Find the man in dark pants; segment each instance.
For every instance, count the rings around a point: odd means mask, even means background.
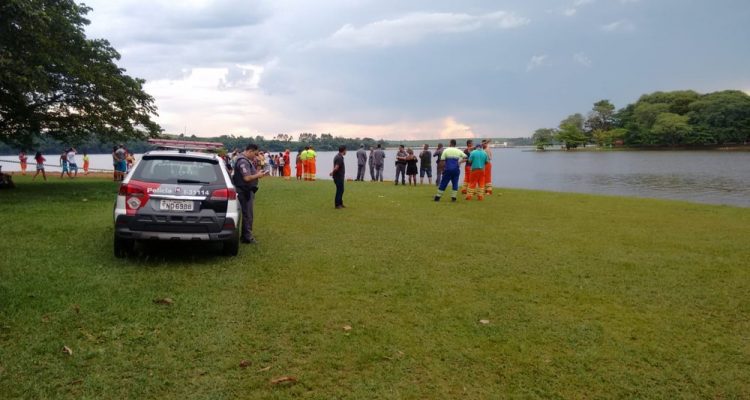
[[[369,169],[371,178],[371,182],[376,180],[374,160],[374,150],[372,146],[368,146],[369,151],[368,162]]]
[[[386,158],[385,152],[383,150],[381,144],[377,144],[377,147],[373,154],[373,161],[375,168],[375,181],[380,181],[382,183],[383,179],[384,159]]]
[[[356,154],[357,158],[358,169],[356,181],[364,181],[365,172],[365,168],[367,160],[367,154],[364,148],[364,145],[360,145],[360,147]]]
[[[399,145],[399,150],[396,155],[396,160],[395,164],[396,166],[396,170],[395,185],[398,185],[399,175],[401,176],[402,185],[405,185],[405,174],[407,161],[406,160],[407,154],[405,150],[403,145]]]
[[[268,171],[262,171],[258,172],[253,161],[254,161],[258,151],[258,146],[252,143],[247,145],[244,152],[239,155],[236,162],[233,177],[233,183],[237,191],[238,199],[240,203],[242,215],[241,238],[241,243],[257,243],[252,233],[253,219],[253,206],[255,194],[258,189],[258,179],[263,178]]]
[[[345,174],[345,168],[344,157],[346,153],[346,147],[343,145],[339,147],[339,153],[334,157],[333,164],[333,169],[330,175],[332,177],[336,187],[335,202],[335,208],[338,209],[345,208],[343,201]]]

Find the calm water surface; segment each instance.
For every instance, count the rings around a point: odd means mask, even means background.
[[[750,207],[750,152],[694,151],[675,151],[569,152],[555,151],[539,152],[523,148],[493,149],[493,185],[499,187],[518,188],[673,199],[715,204],[723,204]],[[328,180],[335,152],[318,152],[318,178]],[[111,156],[107,155],[91,155],[91,168],[112,169]],[[388,150],[384,178],[392,180],[395,175],[395,150]],[[347,178],[355,178],[357,170],[355,152],[351,151],[345,156]],[[4,171],[19,171],[18,164],[0,162]],[[56,164],[59,155],[46,155],[49,164]],[[0,160],[18,160],[13,156],[2,156]],[[48,172],[59,172],[59,168],[47,167]],[[30,163],[29,170],[33,172],[34,164]],[[78,164],[82,166],[80,154]],[[365,178],[369,181],[369,170]]]

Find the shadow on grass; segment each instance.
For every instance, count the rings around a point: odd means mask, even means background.
[[[102,180],[76,179],[62,179],[48,176],[48,181],[42,181],[40,176],[32,183],[27,176],[22,180],[17,180],[15,189],[0,191],[5,198],[10,202],[20,202],[25,204],[36,201],[65,200],[69,200],[72,198],[86,198],[90,200],[114,200],[117,194],[119,187],[119,182],[115,182]]]
[[[122,261],[134,267],[148,266],[159,267],[187,268],[201,266],[214,266],[220,264],[225,264],[229,261],[236,260],[236,257],[230,257],[222,255],[222,247],[221,243],[204,242],[154,241],[137,242],[133,251]]]

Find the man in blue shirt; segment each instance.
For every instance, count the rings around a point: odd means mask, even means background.
[[[470,166],[470,175],[464,179],[469,181],[467,192],[466,200],[472,200],[473,195],[477,195],[478,200],[483,200],[485,183],[484,173],[484,169],[488,159],[487,153],[483,149],[481,145],[479,145],[469,154],[468,163]]]

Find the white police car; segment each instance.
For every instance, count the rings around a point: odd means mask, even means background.
[[[133,250],[136,241],[204,241],[221,242],[223,255],[237,256],[239,245],[240,210],[235,188],[221,158],[217,155],[188,150],[204,150],[203,143],[190,146],[193,142],[160,140],[162,146],[169,146],[163,142],[169,142],[180,149],[150,151],[145,154],[121,184],[114,209],[114,253],[116,257],[124,257]]]

